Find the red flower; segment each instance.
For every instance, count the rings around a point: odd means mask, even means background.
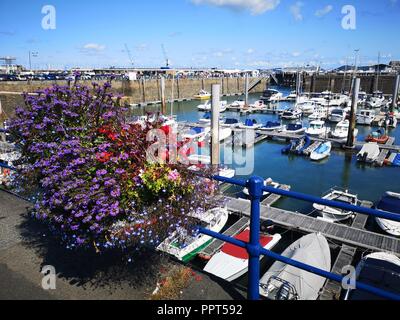
[[[117,134],[113,133],[108,133],[107,135],[109,139],[113,141],[117,140],[117,136],[118,138]]]
[[[96,154],[96,158],[99,162],[104,163],[109,161],[112,156],[112,153],[104,152],[100,153],[98,153]]]

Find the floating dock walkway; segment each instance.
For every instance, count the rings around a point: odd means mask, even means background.
[[[385,148],[386,149],[381,149],[381,151],[375,163],[378,166],[383,166],[386,159],[388,155],[390,150]],[[395,138],[394,137],[390,137],[388,141],[386,142],[385,146],[389,147],[394,145]]]
[[[261,205],[260,211],[262,220],[269,220],[276,224],[291,230],[299,231],[305,233],[320,233],[332,240],[351,246],[377,251],[383,251],[390,252],[400,257],[400,239],[376,233],[345,225],[333,223],[307,216],[303,214],[299,213]],[[235,212],[243,216],[250,217],[250,201],[241,199],[227,198],[227,202],[228,210]]]

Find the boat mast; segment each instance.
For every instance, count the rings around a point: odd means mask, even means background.
[[[378,53],[378,60],[377,71],[376,76],[375,91],[378,91],[379,89],[379,85],[380,69],[380,59],[381,55],[379,51]]]

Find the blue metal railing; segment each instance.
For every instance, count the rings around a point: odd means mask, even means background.
[[[250,238],[249,244],[228,236],[200,227],[199,232],[220,240],[246,249],[249,255],[248,300],[259,300],[260,264],[260,255],[267,256],[275,260],[340,283],[344,281],[344,276],[338,275],[294,260],[265,249],[261,246],[259,241],[260,221],[260,204],[262,196],[265,191],[271,193],[296,199],[342,209],[372,216],[400,222],[400,215],[390,213],[378,210],[356,206],[334,201],[322,199],[318,197],[291,191],[286,191],[270,187],[265,187],[263,178],[257,177],[252,177],[246,183],[245,181],[215,176],[214,180],[248,188],[251,201],[250,230]],[[395,294],[366,284],[360,282],[356,282],[356,289],[362,290],[387,299],[396,300],[400,300],[400,295]],[[17,169],[1,163],[0,167],[12,170]]]
[[[312,273],[337,282],[342,283],[345,277],[294,260],[265,249],[261,246],[259,241],[260,223],[260,201],[264,191],[296,199],[342,209],[372,216],[400,222],[400,215],[390,213],[378,210],[361,207],[323,199],[313,196],[291,191],[286,191],[264,186],[264,180],[259,177],[252,177],[246,182],[239,180],[215,176],[214,180],[248,188],[251,201],[250,230],[250,242],[246,243],[219,233],[213,232],[207,229],[200,227],[200,232],[222,241],[227,242],[247,250],[249,257],[248,300],[259,300],[260,264],[260,256],[263,255],[292,266]],[[396,300],[400,300],[400,295],[383,290],[360,282],[356,282],[356,289],[362,290],[387,299]]]

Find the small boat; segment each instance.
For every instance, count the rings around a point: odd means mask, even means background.
[[[236,173],[237,172],[233,169],[229,169],[228,167],[222,167],[224,168],[220,168],[219,171],[218,175],[222,177],[229,178],[234,178],[234,177]]]
[[[325,122],[321,120],[314,120],[316,121],[311,121],[308,128],[305,131],[308,135],[316,137],[325,136],[329,133],[330,133],[330,128],[326,127]]]
[[[360,152],[357,155],[357,159],[359,162],[372,163],[377,159],[380,153],[380,149],[377,143],[365,143]]]
[[[195,97],[193,98],[200,100],[209,100],[211,99],[211,95],[208,91],[204,90],[200,90],[198,94],[193,96]]]
[[[356,272],[356,282],[360,282],[395,294],[400,295],[400,259],[392,254],[384,252],[375,252],[362,258],[361,262],[357,265]],[[343,300],[361,300],[366,301],[379,300],[383,300],[384,298],[362,290],[354,289],[348,289]]]
[[[283,148],[281,152],[284,154],[294,153],[299,155],[303,154],[303,151],[308,148],[311,144],[311,140],[309,136],[308,135],[304,135],[304,136],[298,139],[292,140],[290,145],[286,146],[288,147]]]
[[[187,158],[189,159],[190,163],[196,163],[187,168],[189,169],[188,170],[199,172],[203,170],[204,166],[212,164],[211,163],[211,159],[209,156],[201,155],[192,155]],[[222,177],[229,178],[233,178],[237,172],[233,169],[229,169],[228,167],[221,167],[220,169],[219,167],[218,175]]]
[[[260,128],[260,130],[271,131],[277,130],[278,131],[282,130],[284,127],[280,122],[272,121],[268,121],[265,125]]]
[[[208,101],[207,101],[203,104],[198,105],[197,108],[200,111],[211,111],[211,104],[209,99]]]
[[[239,124],[239,120],[231,118],[226,118],[224,122],[221,125],[220,123],[221,127],[223,127],[236,128]]]
[[[236,108],[241,108],[245,106],[245,101],[243,100],[237,100],[233,102],[230,106]]]
[[[211,122],[211,118],[212,116],[210,112],[206,112],[208,113],[205,113],[203,117],[198,121],[201,123],[206,123],[210,124]],[[224,123],[224,119],[220,118],[219,122],[220,124]]]
[[[346,220],[353,216],[354,212],[332,207],[322,205],[314,203],[313,206],[316,211],[325,219],[331,222],[338,222]],[[323,196],[323,199],[335,201],[348,204],[354,205],[358,205],[359,201],[357,195],[351,193],[347,190],[342,190],[335,188],[330,190],[327,194]]]
[[[306,115],[310,115],[313,114],[318,106],[318,105],[315,101],[309,100],[305,100],[307,101],[300,102],[296,104],[296,108],[297,108],[302,111],[302,113]]]
[[[394,113],[391,113],[387,114],[385,119],[384,124],[388,127],[396,128],[398,121]]]
[[[296,91],[291,91],[291,92],[288,96],[284,98],[284,100],[289,101],[296,101],[297,97],[297,95]]]
[[[346,117],[347,113],[342,109],[333,109],[329,115],[328,118],[329,121],[334,122],[340,122],[346,119]]]
[[[258,129],[262,127],[262,124],[258,124],[256,119],[247,119],[246,118],[245,123],[241,123],[239,124],[239,128],[244,129]]]
[[[272,300],[316,300],[326,280],[325,278],[280,262],[275,262],[272,266],[263,276],[260,281],[260,294],[265,297]],[[285,250],[282,255],[295,260],[329,272],[331,269],[331,255],[329,245],[325,237],[320,234],[310,234],[297,240]]]
[[[283,99],[283,94],[277,90],[273,89],[268,89],[264,91],[262,97],[261,95],[261,100],[271,103],[277,102]]]
[[[203,165],[207,165],[211,164],[211,157],[207,155],[191,154],[193,155],[188,156],[188,159],[191,164],[195,164],[196,165],[198,164]]]
[[[248,270],[249,257],[246,249],[238,247],[228,243],[226,243],[219,252],[214,255],[207,264],[204,269],[204,271],[214,275],[227,281],[232,281],[244,275]],[[281,234],[267,235],[262,234],[260,237],[260,245],[267,250],[272,250],[281,239]],[[249,242],[250,236],[250,229],[246,228],[245,230],[235,237],[235,239],[246,242]],[[261,255],[260,260],[263,259]]]
[[[210,131],[210,127],[204,127],[206,128],[200,127],[194,127],[188,132],[183,134],[183,138],[186,139],[191,139],[191,140],[195,139],[204,138]]]
[[[157,248],[157,250],[165,252],[184,262],[190,262],[199,252],[205,248],[212,242],[212,238],[210,236],[202,234],[191,234],[184,228],[180,228],[174,232],[171,236],[164,240]],[[228,221],[228,210],[225,208],[214,208],[202,214],[191,214],[192,217],[198,219],[201,225],[210,230],[216,232],[220,232]]]
[[[398,153],[392,152],[386,162],[386,165],[392,165],[390,166],[400,167],[400,153]]]
[[[314,161],[319,161],[324,159],[330,156],[331,151],[332,147],[332,143],[330,142],[326,142],[324,143],[323,143],[314,150],[310,155],[310,159]]]
[[[281,114],[281,118],[284,119],[290,120],[294,120],[298,119],[302,117],[302,111],[299,109],[287,109]]]
[[[196,108],[200,111],[211,111],[212,107],[212,106],[209,100],[205,104],[201,104]],[[227,101],[220,101],[220,108],[219,112],[225,112],[227,108]]]
[[[313,121],[314,120],[323,120],[327,119],[329,113],[329,109],[326,107],[319,107],[314,110],[314,112],[309,117],[308,115],[309,120]]]
[[[339,139],[343,141],[346,141],[348,136],[350,123],[349,120],[345,120],[338,123],[335,128],[331,133],[331,136],[336,139]],[[358,130],[356,127],[354,130],[354,136],[355,138],[358,134]]]
[[[384,196],[381,198],[376,207],[379,211],[380,210],[388,212],[400,215],[400,194],[392,192],[386,192]],[[376,218],[376,221],[380,228],[387,233],[399,237],[400,235],[400,222],[380,218]]]
[[[383,96],[383,92],[379,91],[375,91],[372,96],[367,99],[365,103],[367,107],[379,109],[380,108],[384,105],[385,97]]]
[[[276,182],[275,182],[270,178],[269,178],[264,181],[264,186],[266,187],[270,187],[278,189],[280,186],[280,184]],[[249,196],[249,193],[248,188],[244,188],[242,192],[247,196]],[[263,194],[263,196],[267,196],[271,193],[264,191]]]
[[[362,125],[371,125],[373,121],[375,118],[375,112],[371,110],[360,110],[360,111],[357,115],[357,124]]]
[[[380,144],[386,144],[386,143],[389,139],[389,138],[388,134],[387,136],[384,129],[382,128],[379,129],[375,131],[366,138],[366,142],[374,142]]]
[[[255,109],[264,109],[266,106],[263,100],[259,100],[250,105],[250,107],[254,108]]]
[[[301,122],[297,122],[295,123],[290,123],[285,126],[284,127],[282,131],[282,132],[292,134],[300,134],[305,132],[306,128],[304,127],[303,126]]]

